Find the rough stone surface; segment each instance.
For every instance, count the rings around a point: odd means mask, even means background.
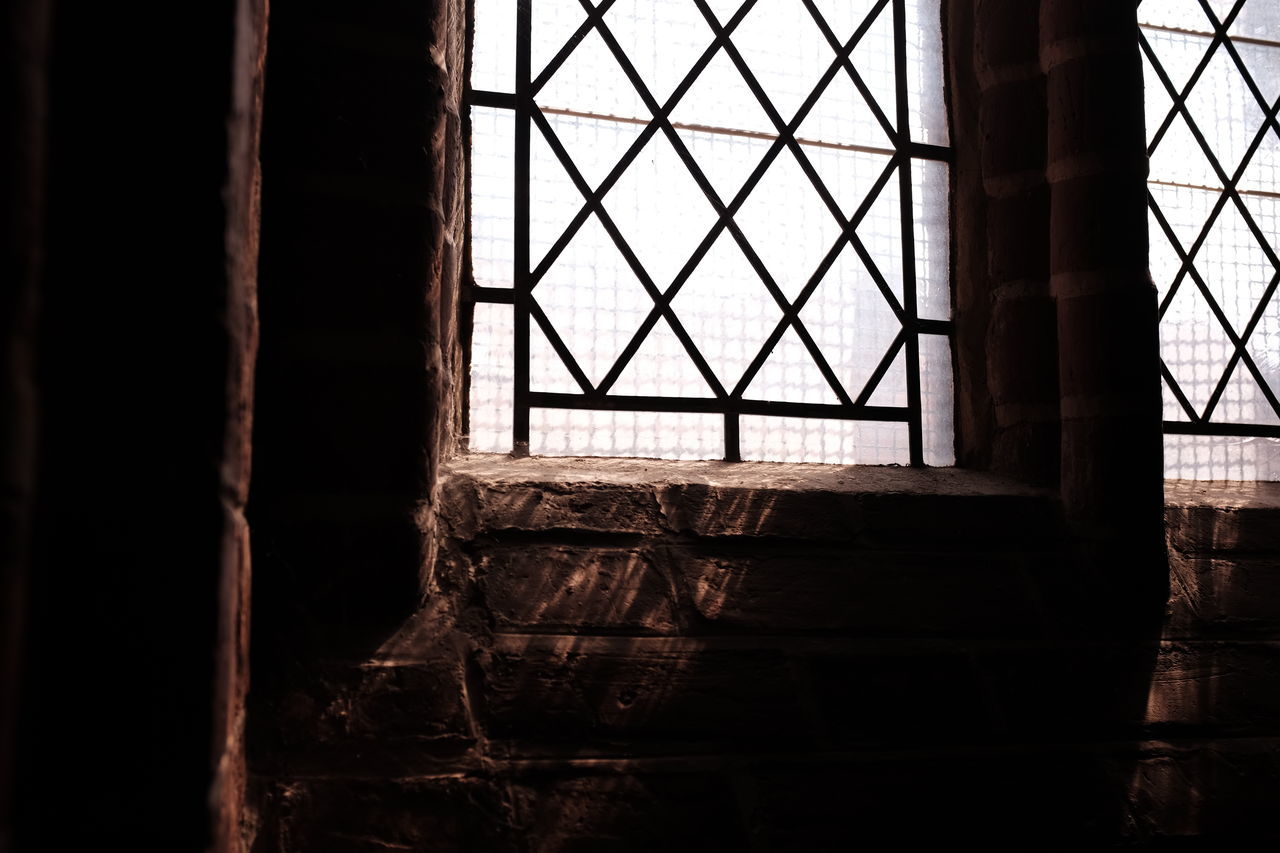
[[[628,630],[666,634],[676,628],[671,586],[666,576],[657,569],[655,556],[644,549],[550,545],[496,547],[482,556],[476,569],[486,606],[491,611],[498,630]]]
[[[461,458],[446,465],[459,368],[449,360],[454,293],[445,285],[459,261],[457,170],[456,43],[440,41],[443,2],[383,4],[376,13],[327,5],[280,13],[280,132],[265,161],[276,168],[271,310],[279,333],[264,360],[264,486],[256,535],[268,578],[255,594],[270,651],[258,717],[283,729],[256,748],[258,853],[335,849],[599,850],[672,849],[827,850],[889,838],[996,849],[1098,849],[1117,844],[1211,843],[1264,822],[1248,811],[1275,794],[1273,634],[1264,617],[1271,544],[1256,511],[1208,497],[1167,510],[1176,591],[1162,640],[1160,582],[1158,473],[1140,453],[1159,425],[1153,396],[1130,403],[1152,417],[1114,420],[1128,383],[1156,370],[1154,338],[1120,338],[1102,291],[1132,284],[1135,267],[1109,256],[1128,247],[1144,263],[1141,180],[1096,173],[1131,168],[1132,139],[1097,140],[1106,128],[1128,130],[1137,93],[1132,61],[1113,55],[1131,5],[1089,2],[1097,17],[1083,20],[1066,1],[947,0],[954,153],[958,459],[1016,479],[959,471],[616,460]],[[1117,510],[1113,529],[1064,524],[1059,466],[1076,509]],[[1112,372],[1095,354],[1121,358]]]

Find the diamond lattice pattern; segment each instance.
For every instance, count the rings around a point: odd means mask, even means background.
[[[1280,165],[1280,5],[1268,0],[1145,0],[1139,8],[1145,79],[1149,158],[1150,266],[1159,294],[1166,422],[1190,424],[1194,430],[1232,432],[1230,439],[1180,435],[1167,441],[1167,465],[1170,476],[1263,478],[1280,474],[1280,453],[1273,429],[1280,424],[1280,297],[1275,296],[1280,276],[1277,233],[1280,197],[1277,169]]]
[[[949,317],[948,288],[928,285],[947,260],[946,164],[904,156],[896,125],[892,0],[600,0],[541,0],[533,5],[533,124],[530,149],[531,391],[855,405],[906,406],[904,274],[921,275],[921,317]],[[597,452],[709,456],[707,415],[664,413],[672,432],[649,424],[642,442],[617,427],[635,413],[533,411],[531,445],[535,452],[574,452],[569,435],[589,422],[609,421],[615,437],[583,439]],[[906,462],[906,424],[857,425],[832,420],[807,449],[793,453],[794,435],[743,446],[744,458],[804,458],[810,461]],[[926,142],[945,142],[942,99],[913,92],[905,119]],[[950,464],[949,388],[930,402],[940,413],[926,418],[933,464]],[[909,73],[926,82],[941,74],[926,36],[907,49]],[[499,110],[472,111],[477,141],[510,118]],[[936,20],[937,0],[909,0],[912,19]],[[509,206],[495,200],[489,209],[473,208],[473,221],[510,218]],[[916,273],[903,269],[904,236],[911,235]],[[949,366],[949,346],[921,349]],[[492,417],[473,406],[473,449],[479,421]],[[493,264],[485,262],[486,286],[498,284]],[[913,191],[904,228],[903,186]],[[495,448],[502,449],[502,429],[493,429]]]

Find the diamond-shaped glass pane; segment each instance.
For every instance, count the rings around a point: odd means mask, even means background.
[[[648,118],[650,114],[641,97],[598,32],[593,29],[577,46],[562,65],[537,94],[537,100],[540,105],[556,108],[571,108],[577,111],[603,116],[642,117]]]
[[[696,366],[688,350],[677,336],[667,319],[660,317],[646,335],[639,349],[623,371],[611,391],[616,394],[651,396],[710,397],[711,389]]]
[[[768,294],[761,280],[734,239],[723,231],[672,302],[672,306],[716,375],[727,389],[734,388],[781,318],[783,312]]]
[[[665,135],[655,135],[604,199],[604,206],[658,288],[663,289],[672,282],[715,221],[716,215],[705,193],[695,182]]]
[[[747,388],[746,397],[774,402],[821,403],[837,403],[838,399],[834,391],[823,375],[815,359],[794,328],[788,327],[779,340],[775,343],[760,369]]]
[[[605,22],[657,102],[662,105],[694,65],[697,59],[713,40],[714,34],[695,4],[686,0],[617,0],[605,16]]]
[[[833,247],[842,230],[829,207],[825,204],[791,152],[786,150],[777,158],[737,215],[738,224],[775,281],[789,300],[793,300],[815,272],[823,258]]]
[[[649,312],[653,302],[622,257],[614,242],[593,213],[532,292],[534,296],[592,383],[598,385]]]
[[[802,309],[800,317],[824,354],[838,367],[837,375],[850,394],[856,396],[866,384],[883,357],[902,329],[902,324],[888,304],[852,247],[847,246]]]
[[[1138,12],[1139,19],[1144,25],[1186,30],[1206,30],[1209,26],[1209,22],[1197,0],[1141,0]]]

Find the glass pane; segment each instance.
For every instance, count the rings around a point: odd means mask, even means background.
[[[950,199],[949,168],[944,162],[916,160],[912,162],[912,197],[914,213],[914,222],[918,316],[927,319],[947,320],[951,318],[950,237]]]
[[[923,335],[920,340],[922,414],[924,462],[928,466],[950,466],[955,464],[954,437],[954,387],[951,348],[951,341],[947,336]]]
[[[474,306],[472,333],[469,405],[469,449],[474,452],[493,452],[506,453],[512,450],[514,323],[512,306],[507,304],[479,303]]]
[[[1234,437],[1165,435],[1165,476],[1172,479],[1263,481],[1280,481],[1280,439],[1257,437]]]
[[[536,455],[561,456],[624,456],[669,459],[716,459],[724,457],[723,415],[660,412],[596,411],[534,408],[531,413],[530,452]]]
[[[937,145],[947,145],[949,139],[945,101],[932,93],[942,91],[944,78],[940,0],[907,0],[905,11],[906,48],[911,134],[912,140]]]
[[[752,461],[814,462],[836,464],[909,464],[909,441],[906,423],[878,423],[824,419],[742,416],[740,428],[742,459]]]
[[[473,131],[471,178],[471,221],[472,263],[476,283],[482,286],[511,288],[514,281],[514,206],[513,189],[515,174],[514,143],[514,115],[506,110],[473,107],[471,111]]]
[[[481,90],[513,92],[515,88],[516,20],[513,5],[509,0],[474,0],[475,7],[471,81],[473,88]]]

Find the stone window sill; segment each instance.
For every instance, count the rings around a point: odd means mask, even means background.
[[[468,454],[444,465],[445,488],[465,490],[471,499],[452,504],[470,510],[465,526],[472,530],[571,531],[646,535],[661,531],[708,537],[775,537],[815,540],[935,541],[1055,541],[1062,529],[1057,494],[993,474],[954,468],[919,468],[783,463],[660,460],[624,458],[541,457],[515,458],[498,454]]]

